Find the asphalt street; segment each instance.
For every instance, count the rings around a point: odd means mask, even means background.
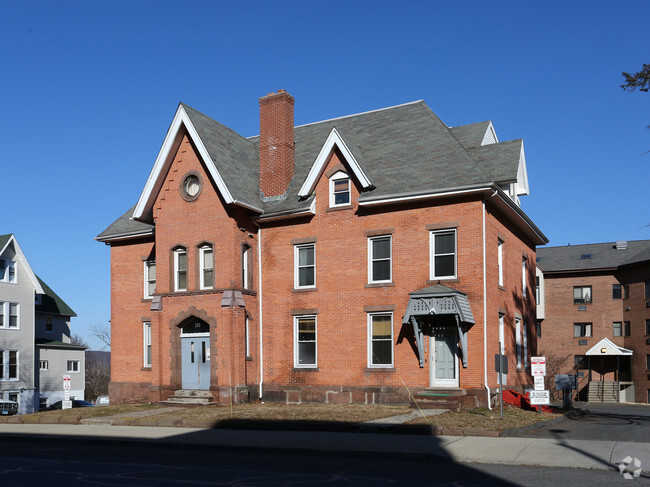
[[[641,442],[646,443],[650,441],[650,406],[639,404],[614,404],[588,403],[574,414],[569,416],[567,420],[555,425],[548,426],[532,431],[521,436],[544,438],[584,440],[607,440],[631,442]]]
[[[236,451],[228,452],[209,450],[194,447],[143,445],[109,445],[38,439],[20,440],[0,440],[3,454],[0,458],[0,485],[5,486],[118,486],[122,487],[223,486],[246,487],[277,486],[291,487],[312,486],[414,486],[525,486],[538,487],[570,484],[574,487],[605,485],[633,485],[616,470],[588,470],[576,468],[558,468],[415,461],[404,459],[394,460],[338,456],[324,454],[270,453]],[[647,476],[633,480],[648,482]]]

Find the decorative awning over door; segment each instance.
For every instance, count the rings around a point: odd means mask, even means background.
[[[436,285],[409,293],[410,299],[405,313],[402,322],[413,326],[419,358],[420,367],[424,367],[424,353],[422,323],[426,317],[437,315],[454,315],[461,346],[463,368],[467,368],[467,331],[475,322],[466,294],[449,287],[441,285]]]

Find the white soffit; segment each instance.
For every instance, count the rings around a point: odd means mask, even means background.
[[[14,251],[26,273],[30,281],[34,287],[37,294],[46,294],[39,282],[28,261],[25,256],[13,233],[5,245],[0,251],[1,256],[9,246],[12,243]]]
[[[235,201],[213,162],[203,142],[182,105],[179,105],[147,181],[132,215],[132,218],[137,220],[150,213],[157,195],[162,186],[163,181],[170,167],[182,137],[181,128],[184,126],[195,145],[210,175],[227,204],[235,203]]]
[[[339,149],[357,179],[365,190],[373,185],[348,147],[343,140],[335,127],[333,127],[326,141],[322,147],[311,168],[308,175],[298,193],[300,197],[308,197],[314,189],[335,145]]]

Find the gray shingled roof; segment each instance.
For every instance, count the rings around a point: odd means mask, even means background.
[[[452,133],[465,148],[474,148],[480,146],[485,136],[485,134],[490,124],[490,121],[486,121],[460,126],[450,128]]]
[[[153,233],[154,225],[146,223],[135,221],[131,219],[135,206],[133,206],[95,238],[99,241],[109,240],[116,237],[148,234]]]
[[[585,271],[601,269],[610,269],[643,262],[650,260],[650,240],[627,241],[627,249],[616,249],[616,242],[564,246],[558,247],[537,247],[537,263],[544,272],[579,271]]]
[[[46,294],[42,296],[40,305],[35,305],[35,311],[39,313],[56,314],[70,317],[74,317],[78,316],[40,277],[36,276]]]
[[[262,208],[265,215],[308,209],[314,195],[302,200],[298,197],[298,192],[334,126],[374,186],[361,194],[360,201],[397,195],[427,193],[516,181],[521,145],[520,140],[479,147],[490,122],[483,122],[449,129],[422,100],[390,108],[295,127],[295,173],[285,198],[262,202],[259,193],[259,136],[246,139],[226,127],[186,105],[182,105],[189,116],[233,198],[252,207]],[[127,212],[97,237],[99,241],[150,231],[150,226],[128,220],[131,214]]]
[[[12,234],[8,234],[4,235],[0,235],[0,249],[1,249],[6,245],[10,238],[11,238]]]

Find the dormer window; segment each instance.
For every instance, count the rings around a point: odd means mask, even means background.
[[[345,206],[350,205],[351,200],[350,189],[350,178],[345,172],[339,171],[330,178],[330,207]]]

